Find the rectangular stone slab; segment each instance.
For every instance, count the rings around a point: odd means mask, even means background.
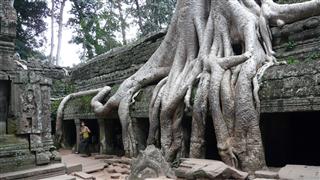
[[[319,180],[320,178],[320,166],[316,166],[298,165],[287,165],[279,170],[279,178],[283,180]]]

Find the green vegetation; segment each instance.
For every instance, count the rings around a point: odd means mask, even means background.
[[[300,62],[294,57],[290,56],[289,56],[286,61],[288,65],[289,64],[296,64]]]
[[[138,36],[144,36],[149,33],[158,31],[167,27],[170,22],[176,2],[176,0],[150,0],[146,1],[130,0],[109,0],[105,1],[99,0],[70,0],[72,7],[70,13],[74,16],[68,20],[68,25],[73,29],[75,33],[71,41],[72,42],[83,46],[83,50],[81,54],[81,59],[84,60],[90,59],[97,55],[101,54],[115,47],[127,44],[127,30],[130,25],[138,25]],[[121,42],[116,38],[116,34],[121,34],[122,41]]]
[[[307,57],[306,56],[306,61],[319,60],[320,58],[320,52],[313,52],[309,53]]]
[[[295,41],[288,41],[286,48],[286,50],[289,50],[287,51],[294,49],[296,46],[297,45]]]
[[[51,119],[54,120],[56,119],[57,113],[58,108],[62,100],[62,99],[59,100],[51,101]]]
[[[75,87],[73,83],[71,82],[67,82],[64,80],[54,80],[53,83],[53,88],[55,91],[59,91],[56,93],[61,93],[61,95],[67,95],[75,92]]]
[[[34,58],[41,59],[45,58],[44,54],[36,50],[38,48],[43,46],[46,40],[44,32],[47,30],[47,24],[45,23],[45,19],[48,15],[49,11],[46,1],[19,0],[14,2],[14,7],[17,13],[17,31],[16,50],[20,55],[22,59]]]

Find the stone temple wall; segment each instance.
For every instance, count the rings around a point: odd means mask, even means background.
[[[286,61],[289,65],[274,66],[268,69],[262,79],[260,92],[261,106],[261,112],[266,113],[281,112],[304,111],[316,111],[320,110],[320,100],[319,81],[320,73],[319,69],[320,57],[320,17],[313,17],[308,19],[291,24],[286,25],[281,28],[272,28],[273,38],[273,44],[278,61]],[[106,85],[113,86],[113,92],[117,89],[118,85],[125,79],[135,72],[142,64],[146,62],[159,45],[164,36],[164,32],[146,38],[130,46],[121,48],[99,56],[93,59],[87,63],[77,67],[72,72],[71,79],[74,84],[76,91],[80,91],[102,87]],[[89,105],[80,102],[85,102],[85,98],[79,98],[70,102],[65,111],[65,119],[83,118],[88,119],[96,118],[95,117]],[[145,88],[142,92],[141,99],[138,98],[136,102],[132,106],[132,115],[139,117],[147,117],[148,103],[153,86]],[[78,103],[78,107],[73,105]]]
[[[75,91],[79,91],[103,87],[103,86],[108,85],[120,84],[122,81],[134,73],[145,63],[160,44],[166,32],[159,32],[161,33],[152,34],[132,44],[122,47],[114,49],[104,54],[98,56],[90,60],[86,63],[80,65],[72,70],[71,81],[74,82]]]
[[[276,52],[276,56],[279,61],[286,61],[288,65],[273,66],[266,71],[261,81],[261,85],[259,95],[261,102],[261,106],[262,120],[267,114],[294,112],[320,111],[320,41],[319,37],[320,29],[320,17],[313,17],[308,19],[291,24],[286,25],[281,28],[272,28],[273,38],[273,47]],[[103,87],[107,85],[112,87],[112,91],[106,100],[115,93],[122,81],[130,76],[144,64],[160,44],[164,37],[165,33],[161,33],[152,35],[133,44],[125,47],[120,48],[98,56],[90,61],[75,68],[72,71],[70,79],[73,84],[75,92]],[[66,105],[64,112],[64,124],[75,124],[75,129],[79,128],[79,123],[82,119],[88,122],[98,122],[100,129],[100,142],[101,152],[113,153],[120,151],[113,147],[119,147],[113,142],[117,137],[119,132],[115,130],[121,128],[116,111],[107,117],[96,117],[89,105],[93,95],[89,95],[70,100]],[[148,123],[148,107],[151,97],[154,85],[143,88],[135,99],[135,103],[130,106],[130,115],[133,121],[133,127],[139,142],[145,142]],[[145,144],[138,144],[139,149],[144,149]],[[64,131],[67,137],[69,132]]]
[[[58,154],[53,144],[51,121],[51,105],[50,101],[51,97],[52,79],[57,80],[64,77],[64,72],[62,68],[46,65],[34,60],[27,61],[21,60],[14,50],[15,46],[16,18],[16,13],[12,5],[12,0],[2,0],[0,3],[0,68],[0,143],[0,173],[9,171],[13,171],[26,168],[49,163],[59,159]]]

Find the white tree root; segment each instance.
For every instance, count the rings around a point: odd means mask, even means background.
[[[282,26],[286,23],[291,23],[301,19],[320,14],[320,0],[314,0],[302,3],[287,5],[279,5],[270,0],[263,0],[258,4],[256,0],[178,0],[174,17],[167,34],[159,48],[141,69],[122,84],[115,95],[110,98],[106,104],[99,103],[107,91],[102,89],[93,103],[97,113],[103,115],[110,113],[111,109],[119,106],[119,116],[121,120],[125,147],[130,156],[136,155],[135,139],[129,114],[130,101],[133,95],[143,87],[155,82],[158,82],[151,99],[149,110],[150,127],[149,131],[148,144],[156,144],[160,146],[167,161],[174,161],[185,148],[184,144],[182,122],[185,108],[192,111],[192,125],[189,157],[205,158],[205,132],[207,115],[210,111],[214,126],[219,153],[223,161],[228,164],[246,171],[252,172],[265,166],[264,151],[259,126],[260,103],[258,95],[259,87],[259,80],[267,68],[277,63],[273,56],[271,31],[270,26]],[[192,89],[197,84],[197,88],[193,103],[191,102],[192,96]],[[242,49],[235,51],[234,45]],[[199,83],[195,83],[200,76]]]
[[[95,94],[102,91],[104,89],[100,88],[99,89],[95,89],[86,91],[83,91],[75,93],[70,94],[63,98],[63,99],[59,105],[57,112],[56,123],[56,142],[61,142],[63,134],[62,129],[62,124],[64,112],[65,106],[69,101],[75,98],[83,96]],[[110,88],[108,87],[104,88],[106,89]]]

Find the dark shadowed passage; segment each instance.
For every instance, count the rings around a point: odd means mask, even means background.
[[[282,113],[262,114],[260,128],[261,128],[263,143],[265,148],[266,162],[268,166],[275,167],[279,167],[284,166],[287,164],[320,165],[320,150],[319,141],[320,133],[319,129],[320,125],[320,112],[292,112],[288,113]]]

